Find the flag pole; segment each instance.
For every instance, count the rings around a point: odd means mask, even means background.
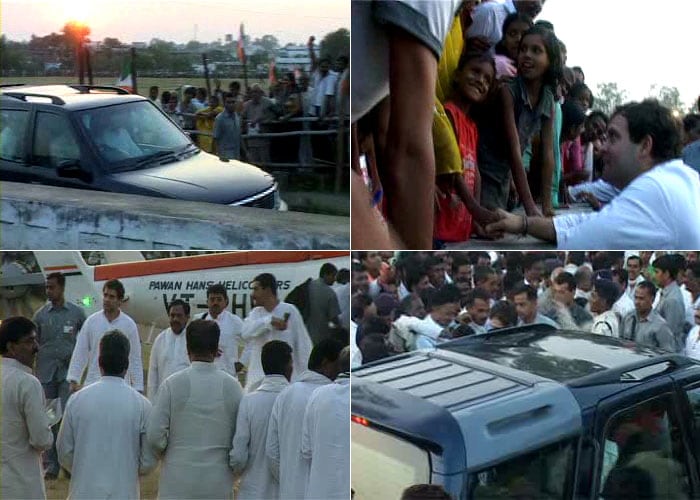
[[[93,85],[94,84],[93,79],[93,75],[91,61],[91,54],[89,48],[85,47],[87,48],[84,48],[84,55],[86,63],[87,72],[89,85]]]
[[[209,73],[207,57],[206,53],[202,53],[202,59],[205,77],[206,82],[207,94],[207,95],[211,96],[211,88],[210,77]]]
[[[134,94],[138,94],[137,87],[137,76],[135,60],[136,56],[135,48],[132,46],[130,50],[131,62],[131,67],[133,87],[133,92]]]

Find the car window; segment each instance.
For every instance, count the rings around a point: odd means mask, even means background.
[[[688,398],[693,420],[694,436],[694,442],[695,448],[700,455],[700,386],[696,386],[694,387],[686,388],[686,393]]]
[[[28,111],[22,110],[1,109],[0,112],[0,123],[3,127],[0,131],[0,156],[3,160],[14,161],[23,161],[22,143],[25,136],[29,115]]]
[[[617,413],[608,422],[606,426],[599,493],[601,498],[688,498],[689,492],[688,466],[681,431],[671,395],[667,394],[646,401]]]
[[[510,498],[557,499],[563,498],[567,492],[567,486],[571,481],[573,469],[574,452],[576,440],[566,440],[517,457],[476,473],[470,479],[471,497],[476,500],[483,499]]]
[[[80,123],[108,164],[119,165],[163,151],[178,151],[191,144],[189,138],[161,112],[148,101],[137,101],[99,108],[89,109],[78,113]]]
[[[61,115],[43,112],[38,112],[36,117],[34,141],[32,153],[33,157],[33,164],[44,167],[55,168],[62,163],[80,161],[80,149],[70,122],[65,116]]]

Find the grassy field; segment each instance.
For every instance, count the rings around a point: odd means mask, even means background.
[[[192,85],[198,87],[206,87],[206,80],[203,78],[156,78],[142,77],[144,78],[137,78],[138,95],[147,96],[150,86],[155,85],[159,87],[161,93],[166,90],[171,91],[175,90],[184,85]],[[55,76],[53,77],[4,77],[0,79],[0,83],[5,84],[11,84],[22,83],[39,85],[60,84],[73,84],[78,83],[76,77],[69,77]],[[116,78],[104,77],[94,79],[94,85],[115,85]],[[227,91],[231,79],[223,79],[221,82],[221,88]],[[267,82],[261,80],[249,78],[249,85],[255,83],[259,83],[265,87]],[[211,80],[212,91],[214,87],[214,79]],[[239,80],[243,84],[242,80]]]

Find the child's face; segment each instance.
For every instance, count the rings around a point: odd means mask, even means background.
[[[584,90],[577,96],[575,100],[584,110],[588,110],[590,108],[590,104],[592,96],[591,97],[591,92],[587,90]]]
[[[508,55],[511,59],[516,60],[518,55],[518,48],[521,40],[525,32],[529,29],[529,25],[527,23],[520,21],[513,21],[508,27],[504,35],[504,46]]]
[[[467,62],[457,76],[458,86],[461,94],[471,102],[483,102],[487,96],[495,77],[494,68],[492,64],[486,61],[472,60]]]
[[[518,74],[526,80],[535,80],[543,77],[549,67],[550,63],[542,35],[532,34],[524,36],[520,44],[517,62],[518,64]]]

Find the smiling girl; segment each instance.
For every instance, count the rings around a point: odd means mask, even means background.
[[[511,174],[520,199],[528,215],[538,215],[539,211],[534,202],[523,164],[522,155],[534,135],[539,135],[543,154],[541,169],[542,208],[545,215],[553,215],[552,200],[552,181],[554,166],[553,154],[554,90],[561,76],[562,68],[559,43],[553,33],[541,27],[535,26],[526,32],[520,43],[517,60],[518,76],[502,86],[496,98],[483,107],[476,115],[481,140],[479,144],[479,168],[482,180],[481,203],[487,208],[507,208]]]
[[[444,108],[454,131],[462,161],[462,172],[438,175],[436,183],[438,192],[434,231],[435,246],[439,246],[445,241],[467,241],[472,231],[472,218],[487,222],[495,216],[480,206],[480,180],[477,165],[477,127],[469,115],[472,104],[484,102],[495,79],[495,66],[493,58],[488,53],[469,51],[462,54],[453,81],[454,90],[452,98],[444,104]]]

